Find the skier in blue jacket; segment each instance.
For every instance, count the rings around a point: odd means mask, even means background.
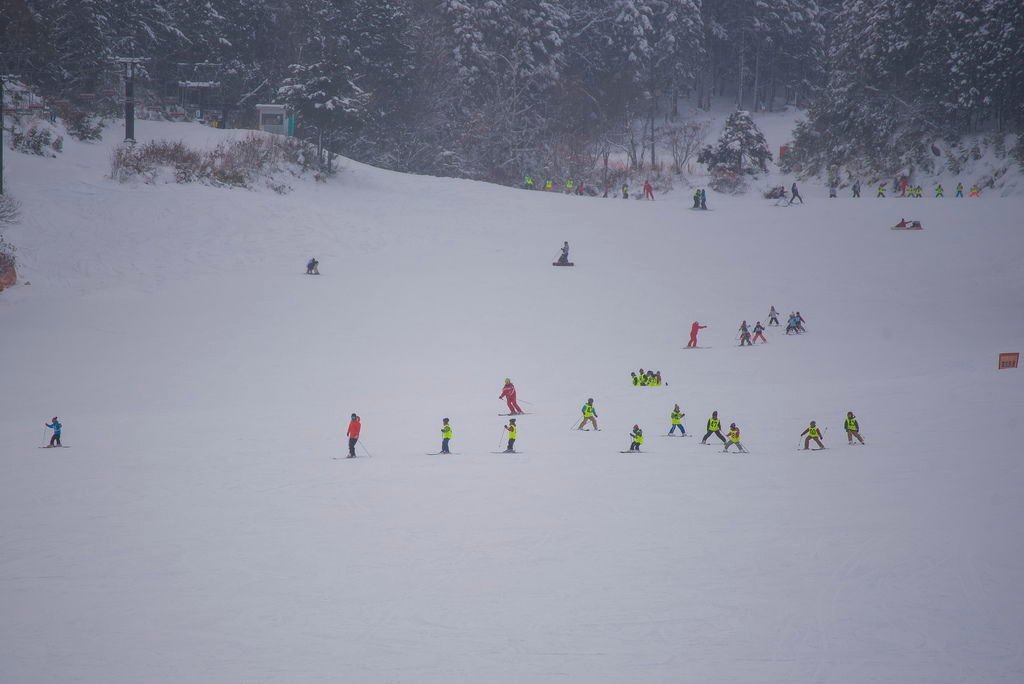
[[[57,416],[53,416],[52,423],[47,423],[45,427],[53,429],[53,434],[48,447],[61,446],[61,432],[62,426]]]

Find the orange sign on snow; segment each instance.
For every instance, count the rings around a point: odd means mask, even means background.
[[[1018,351],[1013,353],[1000,353],[999,356],[998,369],[1002,369],[1017,368],[1019,363],[1019,355]]]

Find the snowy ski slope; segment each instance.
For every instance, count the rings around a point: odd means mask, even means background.
[[[1024,571],[1021,424],[1023,370],[996,371],[997,353],[1024,350],[1021,199],[830,200],[806,187],[807,206],[778,207],[755,197],[708,197],[713,212],[690,212],[688,190],[647,202],[530,193],[475,182],[397,175],[350,162],[327,185],[296,180],[291,195],[175,185],[119,185],[103,178],[117,130],[101,145],[69,144],[61,161],[8,155],[8,189],[24,203],[24,221],[6,234],[19,248],[23,285],[0,294],[0,468],[0,682],[32,682],[1019,682],[1024,680]],[[769,306],[805,315],[809,333],[793,338],[769,328],[767,345],[738,349],[734,334],[741,320],[765,322]],[[511,376],[528,415],[520,419],[519,455],[493,455],[502,437],[501,383]],[[698,444],[705,420],[713,409],[741,427],[749,456]],[[235,132],[139,121],[138,135],[212,144]],[[349,413],[360,413],[368,458],[341,461]],[[812,418],[828,428],[825,452],[797,452],[798,435]],[[857,413],[868,446],[847,447],[841,423],[847,409]],[[640,367],[662,370],[668,387],[633,388],[628,373]],[[601,432],[573,431],[586,398],[594,397]],[[55,413],[63,421],[65,450],[39,450]],[[663,438],[676,402],[694,439]],[[452,418],[454,456],[437,457],[442,417]],[[634,422],[647,434],[642,455],[624,454]],[[698,350],[683,350],[693,320],[706,324]],[[902,216],[923,221],[921,233],[888,230]],[[576,268],[550,267],[566,239]],[[320,259],[320,277],[302,274],[310,256]]]

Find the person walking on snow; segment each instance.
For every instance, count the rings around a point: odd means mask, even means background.
[[[644,440],[641,428],[635,424],[630,435],[632,441],[628,451],[632,452],[639,452]]]
[[[707,200],[706,189],[701,188],[700,191],[700,210],[707,210]]]
[[[788,203],[790,205],[799,198],[801,204],[804,204],[802,197],[799,193],[796,182],[794,181],[791,186],[791,197]]]
[[[450,454],[449,447],[449,442],[452,437],[453,433],[452,427],[450,425],[449,418],[443,418],[443,424],[441,429],[442,439],[442,443],[440,453],[443,454]]]
[[[861,187],[859,179],[856,179],[852,187],[853,198],[861,198]]]
[[[319,275],[318,266],[319,261],[312,257],[307,264],[306,274],[312,274]]]
[[[845,428],[848,439],[848,444],[852,445],[854,437],[863,445],[864,441],[859,432],[859,423],[852,411],[848,411],[845,421]]]
[[[690,335],[689,341],[686,348],[697,348],[697,337],[699,330],[706,328],[708,326],[703,326],[698,323],[700,322],[694,321],[691,326]]]
[[[779,326],[778,313],[773,304],[769,314],[769,326]]]
[[[597,415],[593,405],[593,398],[589,398],[581,408],[581,410],[583,417],[582,421],[577,429],[579,430],[583,430],[588,421],[593,425],[594,430],[599,430],[596,420]]]
[[[680,420],[685,417],[685,413],[681,412],[679,405],[675,404],[671,414],[671,427],[669,433],[670,437],[678,427],[681,436],[686,436],[685,429]]]
[[[693,195],[693,205],[692,209],[700,209],[701,191],[698,187],[695,191]]]
[[[760,321],[758,321],[755,326],[753,330],[753,337],[752,339],[755,344],[760,337],[762,343],[766,343],[767,341],[763,334],[765,329],[762,325]]]
[[[514,445],[517,438],[517,427],[515,418],[510,418],[509,423],[503,427],[508,433],[508,440],[506,449],[503,453],[514,453]]]
[[[728,435],[728,441],[723,448],[723,452],[728,452],[730,447],[734,445],[737,446],[740,453],[748,453],[740,441],[740,431],[735,423],[731,423]]]
[[[750,334],[747,322],[743,320],[739,329],[740,343],[741,347],[745,345],[749,346],[753,346],[750,338]]]
[[[804,450],[807,450],[812,439],[817,443],[819,449],[823,449],[825,448],[821,440],[822,434],[821,429],[816,426],[816,422],[812,420],[809,425],[801,434],[801,436],[807,435],[804,444]]]
[[[629,195],[628,184],[624,183],[621,188],[622,194],[622,198],[624,199],[628,199]]]
[[[359,416],[354,413],[351,416],[347,432],[349,454],[347,458],[356,458],[355,447],[358,441],[361,430],[361,424]]]
[[[510,416],[524,413],[516,401],[516,390],[513,384],[509,378],[505,378],[505,383],[499,399],[505,399],[507,403]]]
[[[653,187],[649,180],[645,180],[643,187],[643,192],[644,198],[650,200],[654,201]]]
[[[713,411],[712,415],[707,422],[707,431],[700,444],[707,444],[706,439],[712,435],[716,435],[725,445],[726,439],[721,432],[721,423],[717,411]]]
[[[52,429],[53,433],[48,446],[51,447],[57,446],[58,447],[62,446],[61,441],[61,435],[62,425],[59,421],[57,416],[54,416],[51,423],[47,423],[45,427]]]

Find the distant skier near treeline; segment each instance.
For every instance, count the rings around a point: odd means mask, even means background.
[[[799,198],[801,204],[804,204],[802,197],[799,193],[796,182],[794,181],[791,186],[791,197],[788,203],[790,205]]]

